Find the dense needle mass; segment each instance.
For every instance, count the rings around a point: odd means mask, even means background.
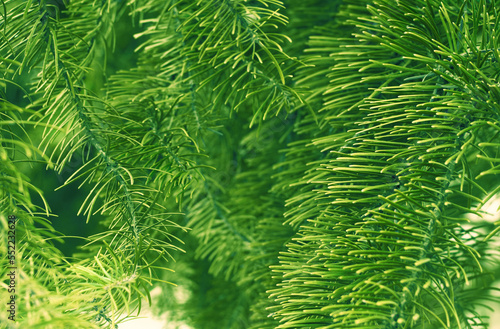
[[[485,328],[489,320],[478,311],[484,300],[499,300],[489,295],[500,267],[496,250],[498,223],[468,219],[471,214],[482,216],[481,206],[498,196],[500,151],[499,1],[399,1],[241,0],[33,1],[5,0],[0,20],[0,142],[0,221],[5,228],[15,227],[17,273],[8,268],[9,258],[3,257],[0,273],[17,292],[1,289],[0,301],[16,300],[15,322],[9,312],[0,312],[0,321],[16,328],[114,328],[150,300],[150,290],[161,286],[162,295],[151,301],[158,312],[169,312],[172,325],[206,329],[337,328]],[[81,237],[78,251],[69,257],[60,250],[69,239],[61,222],[86,221],[96,234]],[[51,186],[74,196],[59,219],[52,217],[55,206]],[[8,255],[8,230],[1,231],[0,250]],[[59,183],[41,175],[44,170],[56,173]]]

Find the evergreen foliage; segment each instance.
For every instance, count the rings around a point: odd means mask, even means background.
[[[500,63],[498,1],[370,0],[131,0],[125,1],[3,0],[0,23],[0,143],[1,301],[8,301],[8,244],[9,216],[16,216],[16,322],[9,320],[7,311],[0,313],[0,328],[117,328],[119,323],[137,314],[143,303],[151,303],[150,290],[159,285],[163,291],[154,306],[158,312],[169,312],[171,320],[197,328],[486,328],[489,320],[478,310],[486,300],[499,301],[490,294],[500,269],[497,250],[499,222],[486,221],[482,207],[500,192]],[[68,257],[58,244],[71,238],[55,230],[57,221],[46,196],[53,192],[35,178],[51,171],[64,178],[57,189],[81,195],[67,222],[83,220],[102,231],[83,238],[79,251]]]

